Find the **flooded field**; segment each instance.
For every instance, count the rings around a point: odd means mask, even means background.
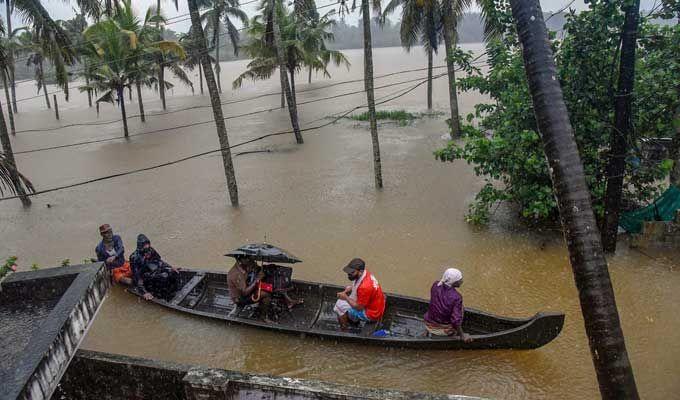
[[[446,265],[456,265],[465,275],[463,294],[466,305],[504,315],[527,316],[542,310],[564,311],[567,319],[562,334],[551,344],[534,351],[430,351],[394,350],[305,339],[197,319],[141,302],[118,287],[111,291],[84,343],[83,348],[251,372],[276,374],[359,385],[509,399],[587,399],[599,396],[565,244],[557,232],[530,232],[513,224],[511,213],[501,206],[491,226],[479,228],[464,223],[465,210],[482,183],[464,161],[443,164],[433,159],[433,151],[445,143],[446,129],[444,117],[420,119],[406,126],[381,124],[380,133],[385,189],[378,192],[373,187],[370,135],[364,124],[344,119],[322,129],[303,132],[305,145],[296,145],[292,134],[274,137],[239,148],[236,152],[267,150],[234,157],[241,207],[230,208],[220,155],[205,156],[172,166],[35,197],[32,209],[23,209],[19,201],[0,203],[0,255],[18,255],[21,267],[55,265],[68,257],[73,264],[93,255],[100,223],[110,223],[132,252],[138,232],[149,236],[154,247],[173,265],[225,271],[234,263],[221,254],[246,242],[266,240],[284,247],[306,262],[294,266],[295,278],[342,284],[346,279],[341,269],[351,257],[361,256],[387,291],[424,298]],[[675,309],[680,302],[680,254],[642,254],[623,243],[609,264],[628,347],[641,396],[647,399],[673,399],[680,390],[677,362],[680,357],[680,315]],[[17,155],[18,165],[39,190],[166,162],[219,147],[213,123],[100,143]],[[17,122],[18,130],[57,127],[75,123],[117,120],[120,115],[112,105],[102,104],[100,118],[87,105],[86,96],[73,90],[70,104],[59,94],[61,121],[56,121],[41,97],[21,102]],[[180,109],[210,104],[208,99],[178,85],[168,98],[169,115],[151,116],[162,111],[156,93],[146,92],[147,123],[131,118],[130,133],[148,132],[212,119],[211,108]],[[13,144],[16,152],[77,142],[123,136],[120,122],[17,134]],[[363,89],[362,81],[315,90],[331,83],[362,78],[362,50],[347,50],[352,69],[332,69],[333,79],[306,81],[306,72],[297,77],[299,103]],[[287,110],[276,110],[226,120],[231,144],[291,127]],[[366,102],[363,93],[298,106],[302,128],[330,121],[327,117]],[[246,84],[241,90],[231,91],[231,81],[245,69],[246,60],[222,64],[223,101],[242,99],[278,91],[278,79]],[[399,48],[374,49],[376,75],[426,67],[426,59],[419,48],[409,55]],[[377,109],[404,109],[414,112],[425,112],[426,88],[425,84],[408,94]],[[226,117],[279,106],[278,95],[223,106]],[[446,77],[435,81],[434,102],[437,111],[448,111]],[[425,70],[376,79],[376,86],[426,77]],[[482,97],[465,93],[459,97],[462,115],[468,113]],[[18,98],[35,96],[33,82],[20,85]],[[378,99],[417,82],[377,90]],[[137,114],[137,103],[127,103],[128,114]],[[441,53],[434,65],[444,65]]]

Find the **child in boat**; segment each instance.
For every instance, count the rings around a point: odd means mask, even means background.
[[[121,237],[114,234],[109,224],[104,224],[99,227],[99,231],[102,239],[95,249],[97,260],[104,263],[107,268],[111,271],[111,275],[114,282],[126,285],[131,285],[133,275],[129,264],[125,259],[125,251]]]
[[[248,275],[257,269],[257,263],[252,257],[246,256],[237,256],[235,264],[230,270],[227,275],[227,282],[230,296],[236,307],[233,312],[235,312],[250,304],[259,304],[260,318],[269,323],[269,306],[271,302],[271,294],[265,291],[258,290],[260,281],[264,276],[264,272],[260,271],[253,278],[249,280]]]
[[[463,301],[462,297],[456,288],[461,286],[463,282],[462,274],[460,270],[453,268],[447,268],[444,273],[441,280],[434,282],[431,289],[431,297],[427,312],[425,313],[424,318],[427,330],[431,334],[437,336],[450,336],[456,334],[465,342],[471,341],[470,336],[463,332],[462,326],[464,313]]]

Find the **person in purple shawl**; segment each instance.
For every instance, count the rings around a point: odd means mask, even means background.
[[[431,297],[427,312],[425,313],[424,318],[427,330],[431,335],[440,336],[450,336],[457,334],[463,341],[468,342],[472,340],[468,334],[464,333],[462,329],[464,314],[463,300],[461,294],[455,289],[462,285],[463,281],[462,273],[458,269],[452,268],[447,268],[444,273],[441,280],[434,282],[431,289]]]

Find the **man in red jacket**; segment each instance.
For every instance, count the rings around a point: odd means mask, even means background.
[[[345,288],[345,290],[337,294],[338,299],[333,310],[338,314],[338,320],[341,330],[346,331],[350,322],[357,323],[360,321],[373,322],[378,321],[382,318],[385,308],[385,297],[380,285],[377,280],[365,267],[364,261],[359,258],[355,258],[348,263],[343,269],[349,279],[353,284]]]

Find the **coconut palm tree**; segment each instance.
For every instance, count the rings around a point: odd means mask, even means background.
[[[160,51],[156,58],[158,74],[158,88],[160,95],[163,110],[167,110],[166,103],[166,99],[165,95],[166,91],[165,78],[165,55]],[[156,21],[156,28],[158,32],[158,40],[163,40],[163,26],[159,25],[161,20],[165,23],[165,19],[161,17],[161,6],[162,2],[161,0],[157,0],[156,11],[156,16],[158,17]],[[177,11],[178,8],[178,0],[173,0]],[[193,92],[193,85],[192,90]]]
[[[17,37],[20,44],[21,53],[26,55],[26,65],[33,68],[35,72],[35,79],[38,93],[43,90],[44,95],[47,108],[50,109],[51,107],[46,84],[45,73],[45,62],[47,58],[46,53],[45,46],[37,40],[39,39],[35,32],[28,29]]]
[[[19,46],[17,39],[17,34],[25,28],[19,28],[12,32],[7,32],[1,19],[0,21],[0,47],[5,55],[3,62],[10,63],[14,62],[12,55],[14,54]],[[16,135],[16,131],[14,117],[14,112],[12,106],[10,91],[10,87],[13,82],[12,79],[12,75],[13,65],[0,65],[0,66],[5,72],[1,74],[2,76],[3,87],[5,92],[6,100],[8,107],[8,118],[10,123],[10,127],[12,135]]]
[[[9,189],[9,191],[16,194],[30,192],[36,192],[31,182],[24,176],[18,172],[14,166],[13,160],[12,162],[2,153],[0,153],[0,195],[4,195],[3,189]],[[17,181],[15,177],[19,178]]]
[[[367,102],[369,122],[372,144],[374,167],[374,179],[376,188],[381,189],[383,186],[380,150],[375,107],[372,50],[370,6],[372,6],[375,13],[380,15],[381,9],[381,0],[371,0],[371,5],[368,0],[361,0],[361,6],[360,11],[362,15],[364,58],[364,84],[367,97]],[[340,5],[340,14],[349,13],[350,9],[347,5],[345,0],[341,0]],[[351,11],[356,10],[356,0],[353,0]]]
[[[201,0],[188,0],[189,7],[192,25],[192,32],[195,36],[194,42],[197,43],[199,52],[203,55],[200,60],[203,69],[205,73],[206,82],[210,96],[214,119],[222,156],[223,164],[231,203],[233,207],[238,207],[239,203],[238,196],[238,191],[229,142],[218,89],[216,84],[215,79],[206,47],[206,40],[200,18],[198,3]]]
[[[27,195],[25,188],[32,192],[33,188],[30,184],[17,170],[12,148],[3,111],[1,101],[0,103],[0,143],[3,153],[0,159],[0,193],[3,186],[7,187],[11,190],[19,195],[24,206],[27,207],[31,205],[31,201]],[[3,77],[7,74],[8,66],[8,59],[7,55],[2,47],[0,47],[0,73]],[[9,110],[11,105],[7,104]]]
[[[226,30],[235,55],[238,55],[240,36],[239,29],[235,26],[234,21],[238,21],[246,28],[248,24],[248,18],[246,13],[240,9],[239,0],[198,0],[199,7],[210,8],[200,17],[205,23],[205,28],[211,35],[211,46],[215,52],[215,72],[217,76],[217,83],[220,94],[222,91],[220,73],[221,73],[220,60],[220,39],[222,30]]]
[[[541,134],[558,204],[575,280],[577,286],[588,339],[601,393],[603,399],[639,399],[632,369],[628,357],[613,290],[594,214],[582,164],[559,81],[554,78],[557,73],[539,0],[511,0],[512,12],[522,46],[525,68],[538,128]]]
[[[334,10],[319,18],[315,24],[298,23],[294,13],[288,13],[284,11],[281,16],[281,26],[283,51],[286,56],[285,60],[286,68],[290,73],[291,91],[294,102],[296,98],[294,79],[295,72],[299,71],[306,67],[313,71],[321,71],[325,77],[331,77],[327,67],[332,62],[337,66],[344,65],[349,67],[350,63],[344,54],[340,51],[327,49],[324,41],[333,41],[333,35],[330,31],[333,21],[329,18],[334,14]],[[276,51],[267,41],[267,28],[262,16],[256,16],[250,23],[248,30],[248,36],[252,39],[241,48],[252,60],[247,66],[247,70],[237,77],[232,84],[233,88],[238,88],[242,86],[244,80],[265,80],[270,78],[279,67]]]
[[[7,31],[12,33],[11,17],[15,12],[21,15],[26,25],[31,27],[40,37],[39,41],[51,49],[47,52],[57,72],[57,82],[63,89],[68,100],[68,78],[65,65],[72,65],[75,61],[75,50],[72,48],[68,37],[58,24],[52,19],[40,0],[0,0],[6,7]],[[10,52],[8,56],[10,67],[10,76],[12,93],[13,109],[17,113],[14,73],[14,54]],[[78,6],[89,13],[95,13],[99,6],[99,0],[77,0]]]
[[[197,44],[194,33],[190,29],[188,33],[184,33],[180,35],[179,42],[185,50],[187,56],[184,61],[183,65],[187,70],[192,71],[196,68],[198,69],[200,90],[201,94],[204,94],[203,81],[203,72],[201,64],[201,58],[203,55],[200,49],[205,48],[205,45],[201,46],[198,42]],[[214,63],[215,59],[211,54],[206,54],[210,62]]]
[[[391,0],[385,8],[382,15],[381,20],[384,23],[388,14],[393,13],[400,5],[402,9],[400,31],[400,37],[402,45],[409,52],[412,46],[422,43],[426,52],[428,60],[427,105],[428,109],[432,110],[432,94],[433,90],[432,86],[433,72],[433,53],[437,52],[443,34],[442,29],[440,3],[436,0]]]
[[[88,44],[82,52],[93,62],[94,70],[91,76],[91,83],[80,87],[80,91],[91,90],[100,90],[103,94],[96,102],[111,102],[118,101],[121,109],[125,138],[129,135],[128,131],[124,95],[124,88],[131,90],[132,83],[137,86],[141,112],[143,112],[140,84],[153,81],[153,77],[147,82],[145,72],[156,73],[149,65],[160,57],[176,56],[177,62],[167,62],[179,79],[191,84],[183,70],[179,67],[176,72],[172,67],[185,57],[184,49],[175,41],[154,41],[158,36],[158,30],[153,26],[158,20],[165,21],[149,8],[142,21],[134,13],[130,0],[125,0],[116,6],[116,10],[113,16],[100,21],[87,29],[84,34]],[[166,86],[172,85],[168,82],[164,82]]]
[[[621,51],[619,70],[618,92],[615,98],[615,105],[614,128],[610,134],[610,153],[606,171],[607,179],[605,200],[604,221],[602,229],[602,239],[604,250],[611,253],[615,252],[618,234],[619,218],[625,171],[625,159],[627,151],[627,144],[633,132],[632,110],[633,98],[633,89],[635,81],[635,71],[637,38],[640,16],[640,0],[633,0],[624,4],[624,22],[622,30]]]

